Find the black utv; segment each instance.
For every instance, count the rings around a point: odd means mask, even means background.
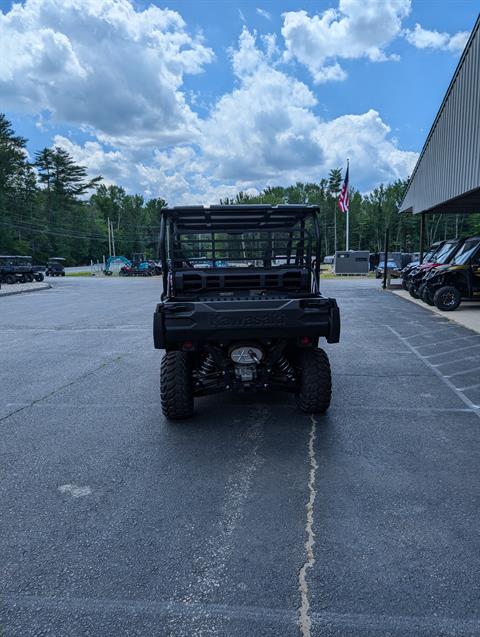
[[[340,334],[340,316],[336,301],[321,294],[319,288],[320,260],[320,227],[317,207],[293,205],[233,205],[178,207],[162,210],[160,240],[164,292],[154,314],[154,346],[166,350],[161,365],[160,385],[162,409],[168,419],[188,418],[193,413],[194,397],[225,391],[249,392],[279,390],[295,393],[300,409],[309,413],[323,413],[329,408],[331,397],[331,373],[327,353],[318,347],[319,338],[324,337],[330,343],[338,343]]]
[[[59,257],[53,257],[48,259],[46,270],[46,276],[65,276],[65,265],[66,259]]]
[[[455,256],[461,248],[465,240],[463,239],[450,239],[441,242],[441,245],[430,258],[429,262],[424,263],[410,276],[410,286],[409,291],[411,296],[421,299],[428,304],[433,304],[430,294],[426,285],[426,278],[431,271],[450,262]]]
[[[413,284],[414,278],[418,275],[419,271],[434,260],[435,255],[441,248],[445,242],[443,241],[438,241],[431,245],[425,254],[421,263],[419,262],[407,266],[402,271],[402,287],[410,293],[413,298],[418,298],[418,295]]]
[[[430,297],[437,308],[444,311],[451,311],[456,309],[460,304],[462,300],[480,300],[480,237],[472,237],[465,240],[453,259],[446,265],[433,269],[426,278],[425,283]]]
[[[34,267],[32,264],[32,256],[12,255],[0,255],[0,281],[8,284],[34,282],[35,274]]]

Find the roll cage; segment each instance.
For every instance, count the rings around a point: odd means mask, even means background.
[[[198,295],[206,292],[258,288],[319,293],[320,261],[320,239],[319,208],[315,206],[284,204],[278,205],[253,204],[249,205],[227,205],[175,207],[162,209],[159,242],[163,276],[163,298]]]

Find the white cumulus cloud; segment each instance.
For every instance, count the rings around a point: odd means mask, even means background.
[[[100,140],[121,144],[167,144],[190,139],[197,134],[197,117],[188,105],[181,90],[184,75],[199,73],[213,58],[213,51],[205,45],[200,37],[190,35],[182,18],[177,12],[152,6],[144,10],[137,10],[129,0],[26,0],[25,4],[14,4],[8,13],[0,13],[0,39],[2,50],[0,61],[0,90],[3,104],[22,108],[32,113],[51,112],[54,120],[67,122],[95,131]]]
[[[410,0],[340,0],[337,9],[327,9],[323,13],[310,16],[305,10],[284,12],[282,31],[286,48],[285,58],[298,61],[307,67],[317,83],[343,79],[347,76],[336,60],[366,57],[375,62],[398,58],[385,54],[385,48],[401,33],[402,21],[410,12]]]
[[[203,117],[192,111],[182,91],[185,74],[201,72],[214,56],[211,50],[199,37],[191,35],[178,12],[154,7],[139,11],[129,0],[26,0],[23,5],[15,4],[7,14],[0,13],[0,37],[4,54],[0,59],[0,91],[5,102],[38,115],[51,128],[59,121],[87,132],[91,138],[81,144],[64,135],[56,135],[52,143],[66,149],[78,163],[87,166],[90,176],[102,175],[108,184],[117,183],[132,193],[141,191],[148,197],[164,197],[170,204],[215,203],[221,198],[234,196],[239,190],[255,193],[270,185],[288,185],[297,181],[317,181],[333,167],[342,166],[350,157],[352,182],[364,192],[379,183],[409,175],[418,155],[401,149],[377,110],[345,115],[328,121],[319,117],[321,94],[293,76],[273,33],[259,36],[244,26],[236,46],[229,51],[234,81],[233,89],[218,97]],[[319,82],[344,78],[339,58],[366,56],[373,60],[383,59],[385,46],[398,31],[401,17],[409,10],[408,0],[385,0],[382,4],[383,36],[373,11],[373,0],[365,0],[363,15],[355,0],[341,0],[338,11],[310,19],[304,11],[285,15],[287,54],[308,65]],[[312,33],[320,21],[330,41],[356,34],[358,42],[340,52],[340,43],[329,49]],[[301,51],[299,34],[306,27],[308,36]],[[318,46],[320,64],[313,63]]]
[[[222,96],[216,104],[209,118],[202,123],[202,158],[215,178],[225,181],[233,180],[243,187],[261,188],[268,184],[286,184],[296,180],[317,179],[334,166],[343,165],[347,156],[351,159],[357,179],[368,185],[384,180],[406,177],[413,167],[418,154],[400,150],[390,135],[390,129],[374,109],[360,115],[348,115],[324,122],[313,112],[318,99],[305,84],[274,67],[265,52],[258,48],[254,34],[244,28],[237,48],[232,54],[232,62],[239,84],[233,91]]]
[[[422,49],[438,49],[447,50],[456,53],[461,52],[464,48],[469,36],[469,32],[464,31],[451,35],[446,32],[441,32],[434,30],[424,29],[421,25],[417,23],[413,30],[405,30],[405,36],[408,42],[417,48]]]

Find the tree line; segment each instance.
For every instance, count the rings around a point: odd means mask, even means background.
[[[0,114],[0,254],[19,254],[32,255],[36,263],[43,263],[51,256],[64,256],[70,265],[90,263],[108,256],[108,219],[112,222],[115,234],[116,254],[130,256],[135,252],[142,252],[153,259],[157,257],[161,209],[168,204],[162,197],[146,200],[140,195],[127,194],[121,186],[103,184],[101,177],[89,178],[85,167],[78,165],[64,149],[58,147],[41,149],[31,160],[26,151],[27,140],[17,135],[5,115]],[[390,250],[413,252],[419,249],[419,219],[411,215],[399,215],[398,210],[407,184],[406,180],[397,180],[390,184],[381,185],[365,195],[350,187],[350,248],[379,252],[383,250],[385,228],[390,227]],[[334,167],[327,176],[314,183],[298,183],[285,187],[268,187],[255,196],[239,192],[235,198],[219,201],[224,204],[260,203],[273,204],[311,204],[319,206],[322,235],[322,255],[328,255],[345,248],[345,215],[338,210],[337,201],[342,182],[342,172]],[[454,236],[480,233],[480,215],[436,215],[429,217],[426,242]]]

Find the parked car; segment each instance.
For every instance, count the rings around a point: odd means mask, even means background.
[[[392,278],[398,278],[401,276],[401,272],[396,262],[389,259],[387,262],[387,269],[390,274]],[[375,270],[375,277],[378,279],[384,276],[385,262],[381,261]]]

